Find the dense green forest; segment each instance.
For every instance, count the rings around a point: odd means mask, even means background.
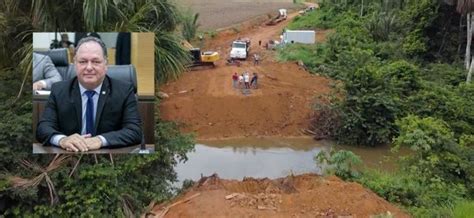
[[[92,216],[135,216],[143,213],[151,202],[159,202],[170,198],[175,190],[170,184],[177,179],[173,167],[180,161],[186,160],[186,153],[193,148],[193,137],[180,133],[175,123],[160,121],[158,107],[154,110],[156,114],[155,137],[155,153],[148,155],[33,155],[31,144],[33,140],[32,128],[31,73],[32,32],[54,32],[56,28],[63,32],[107,32],[118,31],[155,32],[155,62],[156,80],[161,82],[175,78],[183,71],[184,64],[188,59],[188,52],[180,47],[180,40],[175,32],[180,22],[180,15],[173,2],[165,0],[127,0],[115,1],[99,0],[95,1],[79,0],[56,1],[38,0],[25,1],[1,0],[0,5],[0,63],[0,120],[0,213],[9,216],[28,216],[32,215],[49,217]]]
[[[471,68],[470,43],[467,36],[472,29],[467,31],[466,23],[472,15],[471,1],[448,1],[426,0],[414,1],[392,0],[326,0],[321,2],[321,9],[296,17],[287,29],[310,29],[330,32],[325,42],[318,42],[314,45],[290,45],[279,50],[279,59],[285,61],[302,61],[311,73],[322,75],[332,78],[334,82],[334,92],[326,96],[317,96],[313,129],[316,138],[332,138],[343,144],[374,146],[391,143],[395,151],[402,146],[410,147],[413,154],[399,158],[399,171],[392,173],[369,170],[358,172],[355,167],[360,160],[350,152],[341,151],[321,154],[316,157],[317,162],[335,165],[330,171],[343,178],[359,182],[393,203],[402,205],[416,217],[465,217],[474,214],[474,86],[467,74]]]

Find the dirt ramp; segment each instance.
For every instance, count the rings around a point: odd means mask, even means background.
[[[203,178],[185,193],[166,205],[157,205],[149,215],[164,215],[164,217],[336,217],[340,216],[363,217],[390,213],[396,217],[410,217],[406,213],[357,183],[345,182],[336,177],[329,177],[325,178],[314,174],[305,174],[297,176],[290,176],[272,180],[267,178],[261,179],[245,178],[241,181],[220,179],[217,175]]]

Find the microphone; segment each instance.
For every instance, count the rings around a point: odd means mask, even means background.
[[[135,148],[131,153],[145,154],[149,154],[155,151],[152,149],[147,149],[146,146],[144,136],[142,133],[142,139],[140,144],[140,148]]]

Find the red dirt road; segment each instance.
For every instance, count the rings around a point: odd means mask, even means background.
[[[221,60],[214,69],[208,69],[192,71],[186,73],[176,81],[163,85],[160,90],[170,95],[170,98],[163,100],[160,106],[161,115],[164,120],[172,120],[185,124],[181,131],[197,133],[197,139],[206,139],[251,136],[295,136],[302,135],[301,130],[308,126],[314,96],[330,92],[330,81],[325,78],[312,75],[302,69],[295,63],[279,63],[274,60],[274,51],[265,51],[263,45],[258,47],[258,41],[266,42],[270,39],[277,39],[283,28],[296,13],[289,15],[289,19],[274,26],[260,26],[236,33],[229,31],[220,34],[206,44],[206,48],[213,48],[221,54]],[[250,57],[241,67],[225,66],[225,60],[230,50],[229,44],[238,37],[248,37],[252,39],[251,54],[259,53],[263,60],[260,65],[254,66]],[[243,71],[247,71],[251,74],[255,72],[259,74],[259,88],[250,90],[250,95],[244,95],[241,89],[233,89],[231,76],[235,71],[240,75]]]

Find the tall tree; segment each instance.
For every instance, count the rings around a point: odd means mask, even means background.
[[[471,48],[474,26],[474,14],[473,16],[474,8],[474,0],[458,0],[457,3],[457,11],[463,15],[465,15],[467,24],[466,27],[467,39],[465,57],[465,67],[468,72],[466,80],[467,83],[470,83],[474,67],[472,63],[474,61],[474,57],[471,57]]]

